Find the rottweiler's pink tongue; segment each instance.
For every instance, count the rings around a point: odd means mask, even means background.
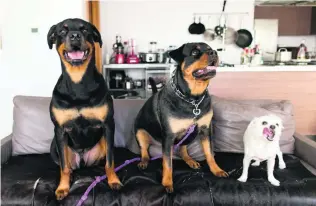
[[[273,135],[273,131],[268,128],[264,128],[263,133],[265,135],[267,135],[267,137],[273,137],[274,133]]]
[[[198,70],[197,73],[199,75],[201,75],[207,73],[211,71],[216,70],[216,67],[212,66],[207,66],[206,68]]]
[[[216,67],[214,66],[207,66],[206,69],[210,71],[215,70],[216,70]]]
[[[67,54],[69,58],[74,60],[75,59],[82,59],[84,56],[84,52],[82,51],[76,51],[72,52],[68,52]]]

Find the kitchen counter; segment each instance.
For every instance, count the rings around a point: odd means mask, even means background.
[[[216,70],[219,72],[313,72],[315,71],[316,73],[316,65],[286,65],[268,66],[264,65],[256,66],[236,65],[234,66],[236,67],[220,67]]]
[[[220,72],[312,72],[316,71],[316,65],[278,65],[274,66],[266,65],[252,66],[240,65],[236,65],[233,67],[218,67],[217,71]],[[170,67],[171,71],[177,66],[174,64],[161,64],[157,63],[153,64],[143,63],[145,64],[112,64],[104,65],[103,68],[106,69],[140,69],[149,68],[147,69],[156,68],[166,68]]]

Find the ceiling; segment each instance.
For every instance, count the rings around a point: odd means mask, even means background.
[[[307,0],[303,1],[297,0],[255,0],[255,4],[258,6],[316,6],[316,0]]]

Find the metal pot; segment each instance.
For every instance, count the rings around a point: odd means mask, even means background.
[[[291,61],[292,57],[292,52],[287,50],[286,48],[281,48],[277,51],[279,52],[276,52],[275,56],[275,60],[278,62],[286,62]]]

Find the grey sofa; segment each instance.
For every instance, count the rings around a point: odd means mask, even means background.
[[[212,142],[216,160],[231,175],[228,180],[218,179],[207,172],[207,167],[203,167],[199,172],[190,170],[182,161],[178,161],[179,157],[175,152],[175,165],[174,170],[180,173],[175,172],[175,196],[167,196],[160,184],[153,184],[153,180],[159,182],[160,162],[154,162],[152,170],[143,173],[137,170],[136,164],[130,166],[126,169],[118,173],[125,186],[121,192],[122,196],[112,192],[106,185],[102,185],[101,193],[99,188],[93,191],[93,195],[89,196],[87,205],[99,205],[98,194],[106,195],[107,198],[102,200],[102,205],[110,205],[118,201],[118,205],[149,205],[149,202],[161,201],[158,205],[174,205],[180,198],[184,205],[277,205],[281,204],[294,205],[304,204],[309,205],[316,205],[316,153],[316,142],[295,132],[295,125],[292,106],[289,101],[281,100],[230,100],[212,96],[212,103],[214,110],[214,136]],[[2,179],[1,197],[2,205],[23,205],[27,204],[40,205],[59,205],[54,198],[54,191],[58,182],[58,168],[49,158],[49,148],[53,135],[53,126],[49,117],[48,106],[51,98],[45,97],[15,96],[14,101],[14,122],[12,134],[1,140],[1,149]],[[236,181],[241,172],[243,148],[242,136],[248,124],[254,116],[272,113],[279,115],[284,122],[285,129],[280,141],[281,148],[288,166],[284,171],[275,170],[275,173],[282,179],[280,188],[275,188],[268,184],[265,175],[265,168],[264,164],[257,168],[250,169],[248,182],[243,184]],[[115,135],[115,146],[118,150],[115,155],[117,165],[130,157],[138,156],[139,150],[134,138],[132,127],[134,119],[145,100],[115,100],[114,104],[116,128]],[[83,170],[84,174],[76,173],[73,185],[80,181],[80,188],[72,186],[70,197],[65,199],[62,205],[73,205],[91,182],[96,173],[102,176],[102,170],[97,169]],[[204,162],[204,156],[197,139],[188,147],[188,151],[191,156],[199,161]],[[143,185],[143,191],[152,191],[152,194],[143,194],[141,202],[137,202],[140,197],[132,194],[135,189],[131,189],[129,184],[134,181],[133,185]],[[161,146],[157,141],[150,149],[150,155],[154,156],[161,153]],[[136,200],[132,203],[124,203],[126,195]],[[34,188],[34,181],[41,177],[41,184]],[[144,177],[153,179],[146,183],[142,183]],[[205,195],[205,198],[193,198],[197,195]],[[183,176],[190,175],[190,178],[183,180]],[[274,196],[269,195],[266,191],[274,192]],[[159,195],[155,200],[153,200],[153,194]],[[178,190],[183,186],[187,190]],[[44,170],[37,172],[34,168]],[[226,199],[228,193],[231,198]],[[197,189],[191,185],[202,188]],[[29,164],[33,169],[28,169]],[[141,180],[137,178],[141,174]],[[16,190],[21,191],[17,195]],[[299,193],[299,198],[295,195]]]

